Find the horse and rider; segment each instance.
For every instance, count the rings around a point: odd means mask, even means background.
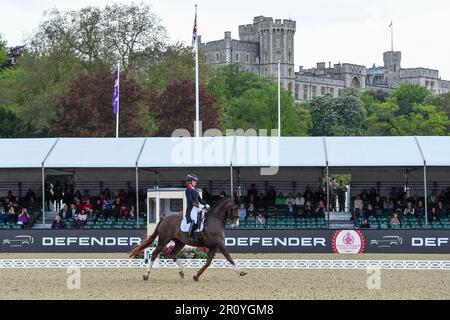
[[[170,256],[177,265],[179,269],[179,275],[184,279],[184,268],[178,260],[177,255],[186,245],[194,247],[208,248],[206,263],[197,273],[193,278],[196,282],[210,265],[217,251],[221,252],[234,268],[234,271],[240,276],[244,276],[248,273],[239,269],[231,256],[225,246],[225,227],[228,221],[235,230],[239,224],[239,220],[238,207],[232,198],[222,198],[211,208],[200,196],[196,187],[199,180],[195,174],[189,174],[186,178],[186,186],[185,195],[187,199],[187,208],[184,219],[190,224],[188,233],[182,231],[181,228],[183,217],[176,215],[172,215],[162,219],[157,225],[154,233],[149,237],[142,240],[140,244],[135,246],[129,254],[130,257],[134,257],[140,254],[158,238],[157,246],[153,252],[146,272],[143,277],[144,281],[147,281],[154,263],[163,249],[169,242],[173,241],[175,245],[171,251]],[[202,211],[201,204],[207,209],[204,221],[204,226],[203,230],[198,237],[194,237],[194,233],[201,223]]]

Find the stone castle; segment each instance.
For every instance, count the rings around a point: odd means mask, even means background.
[[[225,39],[203,43],[199,37],[200,49],[205,55],[206,63],[213,66],[221,66],[236,63],[242,66],[245,70],[250,71],[262,77],[277,78],[278,70],[278,61],[280,61],[282,86],[291,92],[297,101],[311,100],[315,97],[327,94],[338,96],[341,89],[348,88],[353,88],[364,91],[390,91],[405,83],[421,84],[435,94],[450,92],[450,81],[440,80],[439,71],[425,68],[401,68],[401,52],[395,51],[384,52],[384,66],[367,68],[363,66],[349,63],[335,64],[320,62],[315,68],[305,69],[301,66],[295,71],[294,54],[294,45],[296,29],[296,22],[291,20],[283,20],[260,16],[254,18],[253,24],[239,26],[239,40],[232,39],[230,31],[225,32]]]

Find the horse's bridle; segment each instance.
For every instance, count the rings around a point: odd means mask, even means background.
[[[226,223],[231,220],[231,221],[235,219],[239,219],[239,215],[236,210],[234,211],[238,214],[234,215],[230,215],[233,211],[233,209],[236,205],[233,203],[227,211],[225,222]],[[209,210],[208,212],[207,210],[208,217],[213,217],[222,221],[222,218],[214,211],[213,210]]]

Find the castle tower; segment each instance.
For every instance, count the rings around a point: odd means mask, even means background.
[[[396,71],[394,72],[400,71],[401,67],[401,52],[397,51],[388,51],[383,54],[384,62],[384,67],[391,71]]]
[[[260,16],[254,18],[253,25],[244,25],[239,27],[239,32],[240,40],[245,41],[258,42],[260,46],[259,58],[260,62],[260,75],[264,77],[270,77],[276,79],[278,71],[278,61],[281,61],[281,81],[285,89],[294,92],[295,84],[294,39],[296,28],[296,22],[291,20],[286,20],[276,19],[274,22],[273,18]]]

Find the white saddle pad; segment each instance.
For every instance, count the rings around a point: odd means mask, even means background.
[[[182,232],[189,232],[189,230],[191,223],[187,223],[186,218],[187,217],[184,217],[181,223],[180,228]],[[200,227],[196,230],[193,232],[202,232],[204,228],[204,220],[203,218]],[[203,216],[204,218],[204,214],[203,212]]]

